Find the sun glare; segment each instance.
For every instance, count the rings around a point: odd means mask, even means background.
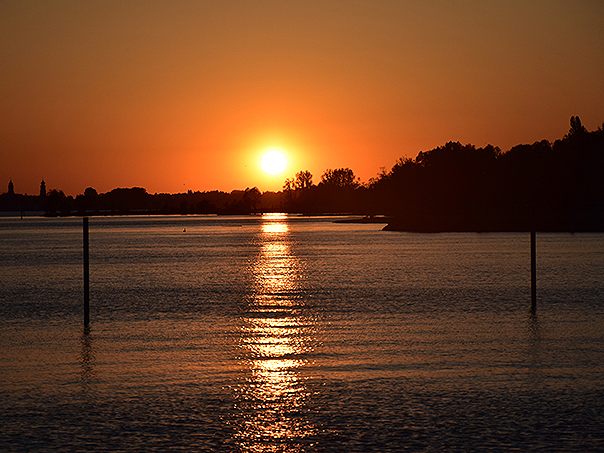
[[[266,149],[261,158],[260,166],[264,172],[270,175],[279,175],[283,173],[287,165],[287,159],[285,154],[283,150],[276,148]]]

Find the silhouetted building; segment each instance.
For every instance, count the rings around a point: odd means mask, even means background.
[[[46,185],[44,180],[42,180],[40,184],[40,191],[39,196],[42,201],[45,200],[46,196]]]
[[[14,195],[14,185],[11,178],[8,184],[8,195]]]

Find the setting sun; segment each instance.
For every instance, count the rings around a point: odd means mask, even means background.
[[[260,165],[263,171],[268,174],[274,176],[279,175],[283,173],[287,165],[287,159],[285,154],[283,150],[276,148],[272,148],[266,150],[262,155]]]

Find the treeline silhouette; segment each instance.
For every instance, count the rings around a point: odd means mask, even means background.
[[[185,193],[171,194],[163,193],[149,194],[144,188],[138,187],[114,189],[106,193],[98,193],[93,187],[87,187],[83,193],[74,197],[56,189],[50,190],[45,197],[7,193],[0,195],[0,210],[17,212],[22,211],[42,211],[48,216],[90,215],[165,214],[245,214],[268,211],[276,212],[283,207],[279,193],[266,192],[262,195],[256,187],[243,190],[235,190],[229,193],[220,191],[194,192],[190,190]]]
[[[316,185],[310,171],[300,171],[292,178],[286,180],[282,191],[261,193],[256,187],[229,192],[214,191],[171,194],[150,194],[143,188],[118,188],[100,195],[94,188],[87,188],[82,195],[66,196],[61,190],[50,190],[44,197],[6,193],[0,196],[0,210],[42,210],[48,215],[132,214],[137,213],[162,214],[245,214],[261,212],[284,212],[310,214],[348,213],[369,216],[381,214],[394,218],[386,229],[414,231],[525,231],[533,228],[542,231],[604,231],[604,125],[593,132],[587,131],[578,116],[572,116],[569,133],[552,143],[546,140],[515,146],[505,153],[491,145],[477,148],[473,145],[450,142],[429,151],[420,152],[415,159],[400,158],[390,171],[384,171],[363,185],[350,168],[327,169]]]
[[[577,116],[573,116],[568,134],[553,143],[544,140],[528,145],[518,145],[503,153],[497,148],[490,145],[481,148],[452,141],[428,152],[420,152],[415,160],[400,159],[389,173],[381,175],[373,184],[374,200],[378,208],[395,216],[396,220],[389,225],[387,229],[417,231],[524,231],[534,229],[541,231],[604,231],[604,126],[593,132],[587,131]]]

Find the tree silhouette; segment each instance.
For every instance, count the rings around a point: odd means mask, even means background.
[[[310,189],[313,185],[312,179],[313,177],[310,171],[306,170],[307,171],[301,171],[296,173],[295,180],[293,184],[295,189],[299,190],[303,190]]]
[[[583,126],[579,116],[571,116],[570,121],[570,129],[568,135],[570,137],[583,135],[587,133],[587,129]]]
[[[84,191],[84,196],[85,198],[93,200],[97,198],[98,195],[97,190],[91,187],[87,187]]]
[[[360,184],[353,171],[349,168],[339,168],[337,169],[328,169],[322,174],[320,185],[332,188],[347,189],[352,189],[357,188]]]
[[[256,212],[261,197],[261,193],[257,187],[247,188],[246,187],[243,198],[245,211],[252,213]]]
[[[283,191],[288,192],[295,190],[295,181],[296,180],[287,178],[288,179],[285,179],[283,187]]]

